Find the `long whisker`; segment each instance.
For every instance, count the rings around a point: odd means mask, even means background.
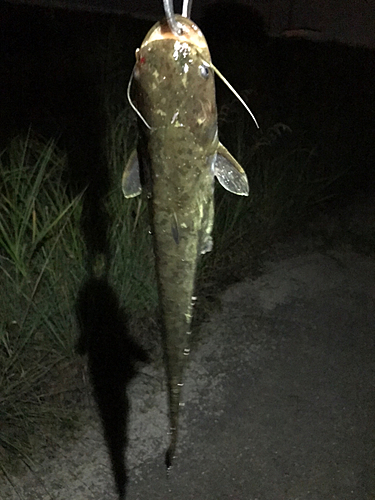
[[[204,63],[211,67],[218,76],[232,92],[235,95],[245,108],[253,119],[255,123],[257,128],[260,128],[258,123],[254,115],[243,99],[233,87],[221,73],[212,63]]]
[[[147,128],[151,130],[152,128],[147,122],[145,119],[136,107],[132,101],[130,94],[131,86],[133,80],[134,70],[133,68],[133,70],[130,77],[127,89],[127,95],[128,101],[130,105],[135,112],[145,125]]]

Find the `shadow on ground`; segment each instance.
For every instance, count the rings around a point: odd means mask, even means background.
[[[88,363],[91,383],[98,408],[110,457],[117,490],[120,499],[125,498],[127,478],[125,464],[125,456],[127,441],[127,425],[129,404],[126,394],[127,386],[137,372],[134,365],[138,361],[147,362],[147,354],[129,337],[127,319],[120,307],[116,294],[104,279],[96,278],[91,278],[84,284],[79,293],[77,303],[77,315],[81,333],[77,347],[79,354],[88,354]]]

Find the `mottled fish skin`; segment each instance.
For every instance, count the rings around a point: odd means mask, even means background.
[[[217,128],[217,114],[215,98],[214,73],[209,64],[211,60],[205,37],[193,22],[178,15],[177,20],[183,27],[183,35],[177,38],[172,34],[166,21],[159,22],[150,30],[136,55],[137,61],[133,72],[132,101],[143,118],[140,122],[140,134],[138,146],[138,159],[133,156],[124,172],[123,188],[126,198],[139,194],[139,189],[134,186],[134,172],[139,166],[142,185],[149,199],[159,296],[162,316],[162,323],[169,396],[169,411],[171,440],[166,459],[167,468],[171,465],[176,449],[181,388],[183,384],[183,371],[190,348],[189,339],[192,315],[192,303],[198,258],[200,254],[212,250],[211,234],[214,217],[214,169],[219,147]],[[233,170],[240,170],[246,181],[246,176],[239,165]]]

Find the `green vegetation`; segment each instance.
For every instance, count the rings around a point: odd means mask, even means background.
[[[25,137],[15,137],[0,155],[0,181],[1,189],[0,212],[0,301],[2,305],[0,312],[0,417],[2,424],[0,431],[0,449],[22,457],[28,454],[35,442],[42,443],[50,436],[48,432],[71,427],[77,416],[72,406],[80,407],[84,385],[82,366],[73,350],[78,336],[75,315],[75,300],[80,286],[86,277],[84,244],[80,232],[80,218],[84,193],[72,199],[63,179],[67,156],[58,149],[54,141],[47,141],[31,132]],[[127,309],[135,317],[155,312],[157,299],[154,281],[151,245],[145,214],[145,204],[133,200],[127,203],[123,199],[119,182],[106,200],[107,210],[114,215],[111,236],[112,263],[110,277]]]
[[[8,451],[24,454],[29,450],[34,440],[42,440],[47,426],[54,422],[69,421],[71,414],[70,409],[62,404],[62,395],[69,390],[68,364],[73,362],[74,324],[72,309],[75,288],[81,276],[83,248],[77,229],[79,225],[79,198],[69,199],[61,181],[65,157],[62,153],[57,151],[53,141],[47,141],[30,133],[26,138],[15,137],[0,155],[0,273],[0,301],[2,305],[0,312],[0,388],[1,393],[0,416],[2,424],[0,432],[0,445]],[[61,382],[64,378],[67,382],[65,388]]]

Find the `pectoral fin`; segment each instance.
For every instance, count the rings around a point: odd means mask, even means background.
[[[235,159],[223,145],[219,143],[214,166],[214,173],[220,184],[227,190],[237,195],[248,196],[249,192],[248,180],[245,172]]]
[[[171,233],[174,240],[177,245],[179,244],[180,240],[178,225],[177,217],[175,213],[174,212],[171,226]]]
[[[209,235],[205,235],[205,237],[202,242],[200,250],[200,254],[204,254],[210,252],[212,252],[211,251],[213,247],[213,241],[211,236]]]
[[[130,156],[124,170],[122,178],[122,190],[125,198],[132,198],[141,194],[142,189],[141,184],[139,172],[139,163],[136,149]]]

